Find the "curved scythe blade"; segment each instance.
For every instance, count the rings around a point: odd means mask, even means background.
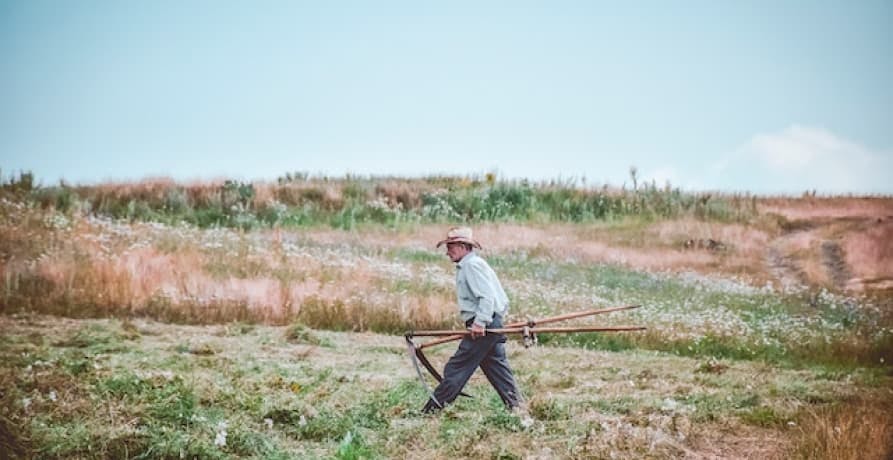
[[[429,385],[425,380],[422,374],[418,363],[417,352],[418,351],[409,334],[405,336],[407,343],[407,352],[414,367],[421,383],[428,393],[432,401],[443,410],[443,406],[435,396]]]
[[[429,372],[438,382],[443,381],[442,377],[433,366],[423,353],[421,349],[415,346],[415,354],[418,360]],[[472,396],[464,392],[460,392],[459,394],[465,397],[472,398]]]

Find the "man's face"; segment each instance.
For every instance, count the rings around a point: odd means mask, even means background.
[[[457,263],[469,252],[464,244],[456,243],[450,243],[446,245],[447,251],[446,253],[452,262]]]

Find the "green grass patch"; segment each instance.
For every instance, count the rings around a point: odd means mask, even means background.
[[[784,416],[771,407],[767,406],[757,406],[741,412],[739,414],[740,419],[747,424],[769,428],[783,426],[787,420]]]
[[[319,336],[313,331],[303,324],[295,322],[285,330],[285,336],[286,340],[292,343],[321,346],[332,348],[333,344],[328,340]]]
[[[630,415],[634,410],[640,406],[640,402],[636,399],[630,396],[620,396],[622,397],[610,398],[596,398],[591,404],[597,410],[611,414],[624,415]]]
[[[138,337],[138,333],[124,330],[119,326],[114,326],[110,327],[102,324],[93,324],[80,328],[68,336],[60,340],[53,342],[52,345],[56,347],[77,348],[86,349],[90,352],[97,353],[120,353],[128,350],[128,345],[122,342],[127,340],[131,340]]]
[[[567,420],[571,414],[566,404],[562,403],[551,397],[545,397],[541,398],[534,398],[529,403],[529,414],[538,420],[547,421],[552,421]]]
[[[198,408],[198,399],[191,387],[185,383],[181,377],[177,376],[168,377],[163,375],[154,376],[150,378],[142,377],[135,374],[123,374],[113,376],[103,380],[96,386],[97,392],[101,395],[122,400],[133,405],[156,421],[177,426],[186,426],[190,423]]]
[[[386,255],[390,258],[415,263],[425,264],[440,263],[444,260],[445,256],[440,250],[435,251],[434,249],[430,250],[421,250],[405,248],[391,249]]]
[[[335,458],[339,460],[360,460],[365,459],[370,460],[378,457],[370,447],[365,442],[362,436],[349,430],[339,444],[338,450],[336,453]]]

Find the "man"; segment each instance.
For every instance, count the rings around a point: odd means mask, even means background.
[[[507,360],[504,346],[505,336],[501,334],[488,334],[486,329],[503,328],[503,321],[508,311],[508,299],[495,273],[486,261],[473,250],[482,246],[472,238],[472,230],[467,227],[454,227],[449,230],[445,239],[437,243],[438,248],[445,243],[447,255],[457,268],[456,281],[457,297],[460,314],[467,327],[471,328],[471,334],[462,339],[457,350],[447,363],[443,373],[443,381],[439,384],[423,409],[426,413],[435,412],[455,400],[477,367],[481,368],[488,380],[498,393],[505,405],[510,409],[518,407],[521,401],[521,396]]]

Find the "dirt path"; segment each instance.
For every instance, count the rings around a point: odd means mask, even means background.
[[[767,269],[772,276],[781,286],[785,290],[797,289],[808,284],[805,274],[799,267],[792,257],[784,255],[776,243],[766,249],[765,261]]]
[[[852,277],[850,270],[846,263],[843,251],[839,243],[832,240],[824,240],[821,245],[821,249],[822,263],[825,268],[830,279],[837,289],[844,289],[849,281]]]
[[[802,241],[811,239],[812,228],[802,228],[787,232],[769,242],[766,248],[764,257],[766,270],[784,290],[795,290],[810,285],[810,280],[803,268],[794,255],[792,249],[802,245]]]
[[[851,290],[860,286],[864,289],[865,283],[860,283],[856,276],[859,271],[859,263],[870,263],[864,255],[847,253],[847,239],[853,235],[863,235],[876,224],[874,218],[846,218],[820,219],[791,223],[791,229],[770,240],[766,246],[764,254],[764,266],[768,274],[784,289],[797,289],[805,287],[824,287],[836,290]]]

